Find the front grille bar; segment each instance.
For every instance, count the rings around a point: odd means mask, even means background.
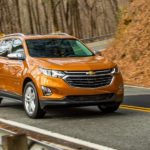
[[[81,71],[83,72],[77,71],[78,72],[72,71],[74,72],[69,71],[65,71],[66,74],[63,79],[70,85],[75,87],[86,88],[96,88],[100,87],[107,86],[112,83],[113,77],[114,73],[115,75],[115,70],[113,69],[109,69],[105,70],[102,70],[94,71],[95,74],[91,75],[86,73],[90,73],[87,71]]]

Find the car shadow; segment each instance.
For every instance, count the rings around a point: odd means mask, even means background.
[[[48,109],[47,112],[46,118],[73,118],[83,118],[100,117],[104,117],[121,116],[119,115],[125,116],[130,114],[131,115],[140,115],[137,112],[137,111],[128,110],[124,109],[120,109],[117,111],[113,113],[106,114],[101,112],[96,106],[92,106],[94,107],[80,107],[68,108],[58,109],[60,108],[54,109]],[[150,95],[148,94],[146,95],[129,95],[124,97],[124,101],[123,104],[136,106],[150,108]]]
[[[1,103],[0,104],[0,108],[7,108],[20,109],[20,110],[23,109],[23,103],[20,101],[13,99],[5,99],[7,98],[3,99]]]
[[[85,119],[96,118],[103,117],[120,116],[125,115],[123,111],[122,113],[120,110],[116,112],[107,114],[106,113],[102,113],[96,106],[91,106],[93,107],[77,107],[71,108],[55,109],[47,110],[47,113],[45,117],[43,118],[48,119],[58,118],[67,119]]]
[[[131,111],[124,109],[120,109],[117,111],[113,113],[108,114],[104,113],[102,113],[96,106],[93,106],[89,107],[69,107],[59,108],[61,107],[55,108],[51,108],[47,109],[47,113],[45,117],[42,119],[47,119],[60,118],[64,119],[66,118],[75,119],[80,118],[78,119],[85,118],[94,118],[101,117],[124,116],[128,116],[129,114],[136,115],[136,114],[138,115],[136,111]],[[125,96],[123,104],[137,106],[150,108],[150,95],[146,94],[148,95],[133,95]],[[3,108],[7,108],[16,109],[20,111],[24,111],[22,103],[17,101],[10,101],[9,99],[9,102],[5,101],[0,104],[0,107]]]

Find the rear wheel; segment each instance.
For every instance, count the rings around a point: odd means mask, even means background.
[[[0,105],[2,102],[3,98],[1,96],[0,99]]]
[[[45,111],[40,108],[40,106],[38,96],[37,91],[33,83],[31,82],[29,82],[25,85],[23,97],[24,108],[27,115],[31,118],[40,118],[44,117],[45,113]]]
[[[107,113],[111,113],[117,111],[119,109],[120,103],[116,103],[114,104],[108,104],[102,105],[98,105],[98,107],[102,112]]]

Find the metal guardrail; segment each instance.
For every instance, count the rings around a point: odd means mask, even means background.
[[[28,137],[24,134],[16,134],[13,132],[2,129],[1,131],[0,129],[0,150],[12,150],[12,146],[13,148],[13,150],[59,150],[62,149],[60,150],[64,149],[59,145],[53,144],[55,143],[50,143],[38,140]],[[67,148],[65,149],[67,150]]]
[[[92,42],[98,40],[102,40],[100,41],[104,40],[109,39],[113,37],[114,37],[115,33],[110,33],[112,34],[101,35],[103,36],[90,37],[82,39],[80,40],[87,43],[89,42]]]

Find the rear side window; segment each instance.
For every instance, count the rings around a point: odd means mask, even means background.
[[[23,44],[22,46],[22,41],[19,39],[14,39],[13,42],[12,46],[12,50],[11,53],[24,53]]]
[[[0,54],[2,51],[2,40],[0,40]]]
[[[0,56],[4,57],[8,57],[6,56],[11,52],[12,46],[12,40],[8,39],[9,40],[5,40],[1,41],[0,46]]]
[[[7,57],[8,54],[13,53],[24,53],[23,46],[22,45],[22,41],[19,39],[7,39],[0,42],[0,56],[5,57]]]

